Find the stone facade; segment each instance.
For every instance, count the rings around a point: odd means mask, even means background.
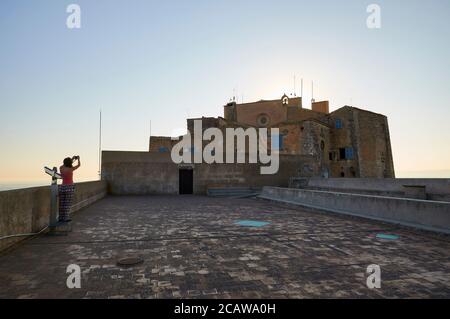
[[[233,101],[224,106],[224,117],[212,118],[201,118],[203,130],[213,127],[221,129],[224,133],[226,128],[241,128],[256,127],[279,128],[280,134],[280,154],[297,156],[298,162],[298,171],[293,175],[301,177],[358,177],[391,178],[395,177],[388,125],[386,116],[350,106],[345,106],[329,113],[329,101],[312,102],[312,109],[303,109],[301,97],[289,97],[285,95],[280,99],[239,104]],[[169,137],[155,137],[151,136],[149,148],[150,152],[170,152],[175,142]],[[192,136],[194,119],[187,119],[187,126],[188,130]],[[284,166],[281,161],[280,167]],[[204,145],[209,142],[204,141]]]

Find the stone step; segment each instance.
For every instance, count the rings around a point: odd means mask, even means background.
[[[208,196],[213,197],[230,197],[237,198],[252,197],[256,196],[260,194],[260,190],[250,188],[238,187],[233,187],[231,188],[208,188],[207,193]]]

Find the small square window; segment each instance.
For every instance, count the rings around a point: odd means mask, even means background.
[[[337,129],[341,129],[343,127],[341,119],[336,119],[335,124],[335,128]]]

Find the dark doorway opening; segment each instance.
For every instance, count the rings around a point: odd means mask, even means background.
[[[340,148],[339,151],[339,159],[341,160],[345,160],[346,158],[346,152],[345,148]]]
[[[191,169],[180,169],[179,172],[179,194],[193,194],[193,170]]]

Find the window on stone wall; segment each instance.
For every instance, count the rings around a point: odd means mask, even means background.
[[[347,148],[345,148],[345,159],[348,160],[352,160],[353,158],[353,148],[349,147]]]
[[[340,148],[339,151],[339,160],[353,160],[354,158],[354,154],[353,149],[352,147],[348,147],[346,148]]]
[[[343,127],[341,119],[336,119],[335,122],[335,128],[337,129],[341,129]]]
[[[284,139],[285,135],[284,134],[280,134],[279,137],[279,150],[283,150],[284,148]]]
[[[166,147],[159,147],[159,152],[161,153],[165,153],[169,152],[169,149]]]
[[[339,151],[339,160],[345,160],[345,148],[340,148]]]
[[[330,151],[329,154],[329,160],[332,161],[336,161],[336,151]]]
[[[282,151],[284,148],[284,134],[280,134],[278,135],[274,135],[272,140],[273,140],[274,143],[273,144],[272,149]]]

